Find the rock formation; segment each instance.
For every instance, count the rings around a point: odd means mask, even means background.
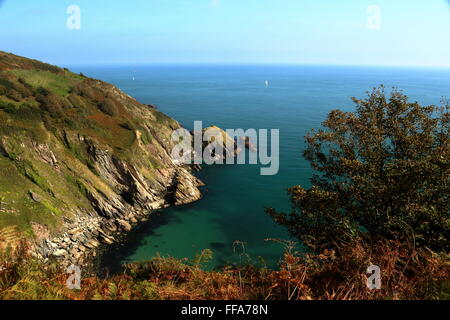
[[[202,196],[198,188],[203,183],[191,174],[191,168],[175,164],[169,155],[174,144],[171,140],[171,132],[180,127],[179,123],[154,108],[140,103],[112,85],[47,64],[6,53],[0,51],[0,170],[2,174],[0,178],[0,228],[14,225],[35,244],[35,254],[44,259],[53,258],[60,259],[63,264],[78,263],[95,254],[95,250],[101,243],[109,244],[115,241],[115,232],[130,230],[133,225],[153,211],[173,204],[180,205],[198,200]]]

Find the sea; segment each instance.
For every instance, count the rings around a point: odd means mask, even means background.
[[[388,93],[394,87],[403,91],[414,101],[424,104],[440,105],[443,97],[450,97],[450,69],[344,66],[278,65],[201,65],[131,65],[73,66],[70,70],[112,83],[142,103],[156,105],[158,109],[180,122],[184,127],[192,129],[195,121],[202,121],[203,127],[215,125],[225,129],[279,129],[279,172],[274,175],[261,175],[261,164],[205,165],[198,175],[206,184],[202,189],[203,197],[200,201],[179,207],[170,207],[152,215],[148,221],[141,223],[117,243],[103,248],[99,260],[100,267],[111,273],[121,272],[121,264],[148,260],[157,256],[192,260],[205,249],[212,249],[213,257],[204,267],[208,269],[219,269],[225,265],[252,263],[273,268],[277,266],[284,251],[285,241],[294,241],[283,227],[275,223],[265,212],[265,208],[272,207],[280,211],[289,212],[291,208],[286,188],[298,185],[310,188],[310,179],[313,172],[308,162],[301,156],[305,146],[304,137],[309,130],[320,128],[330,110],[355,111],[355,106],[350,97],[364,98],[373,88],[384,85]]]

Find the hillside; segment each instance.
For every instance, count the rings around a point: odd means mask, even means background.
[[[109,243],[114,241],[112,234],[119,230],[129,230],[131,225],[153,210],[173,204],[185,204],[196,200],[202,197],[197,187],[202,183],[190,173],[189,168],[183,168],[173,163],[170,157],[170,151],[173,146],[170,136],[173,130],[180,127],[179,123],[154,108],[140,103],[110,84],[73,73],[65,69],[6,53],[0,51],[0,172],[0,228],[14,226],[23,234],[38,244],[38,256],[46,257],[55,256],[67,262],[82,262],[100,242]]]

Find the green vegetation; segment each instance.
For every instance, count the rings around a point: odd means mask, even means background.
[[[8,113],[12,114],[17,112],[19,108],[18,107],[17,105],[11,102],[7,102],[2,100],[0,100],[0,110],[2,110]]]
[[[112,86],[44,63],[0,52],[0,210],[0,299],[448,299],[450,295],[449,282],[449,155],[448,108],[423,107],[410,101],[398,91],[386,98],[382,89],[376,90],[365,100],[354,99],[357,105],[356,113],[331,112],[324,124],[324,128],[307,136],[307,147],[304,154],[318,172],[312,179],[313,188],[306,189],[299,186],[289,189],[294,210],[287,214],[268,209],[275,220],[287,228],[308,250],[298,251],[295,243],[277,240],[284,245],[284,254],[277,271],[254,265],[228,266],[219,271],[203,271],[202,266],[214,253],[204,249],[192,262],[159,257],[147,262],[128,265],[124,273],[113,277],[101,278],[95,276],[83,278],[80,291],[66,288],[67,273],[58,266],[58,261],[43,262],[30,255],[29,246],[35,236],[32,225],[36,223],[48,227],[50,232],[57,232],[64,218],[95,209],[87,197],[97,192],[107,198],[118,195],[117,182],[110,179],[110,162],[124,163],[151,181],[170,161],[164,156],[170,148],[170,133],[179,126],[176,121],[155,110],[128,98]],[[383,285],[381,290],[368,290],[365,281],[366,269],[369,264],[377,264],[383,271]]]
[[[312,179],[312,188],[308,189],[298,186],[288,189],[294,210],[289,214],[279,213],[272,209],[267,210],[277,222],[288,228],[293,235],[312,248],[322,247],[333,248],[337,242],[356,241],[362,237],[369,239],[400,239],[438,251],[448,252],[450,248],[450,203],[448,197],[450,193],[450,155],[449,110],[448,105],[441,108],[430,106],[424,107],[408,101],[407,97],[398,91],[393,91],[390,98],[386,98],[383,87],[373,91],[365,100],[353,99],[356,104],[356,113],[333,110],[323,124],[324,128],[306,136],[307,147],[303,154],[317,172]]]
[[[171,126],[179,125],[166,116],[123,95],[111,85],[80,75],[72,73],[68,70],[10,54],[0,52],[0,169],[2,173],[0,177],[0,194],[3,198],[0,217],[0,228],[15,225],[27,236],[33,237],[31,222],[43,224],[56,232],[62,223],[62,217],[74,215],[81,210],[94,210],[88,198],[89,191],[97,191],[107,196],[115,192],[114,187],[98,170],[95,150],[106,150],[116,160],[123,160],[144,172],[146,177],[153,179],[153,168],[163,168],[165,163],[152,154],[161,150],[160,141],[170,141]],[[35,201],[30,197],[29,190],[38,195],[41,200]],[[145,145],[138,143],[137,134],[147,140]],[[153,128],[151,134],[146,126]]]
[[[98,106],[101,111],[108,115],[113,117],[118,115],[118,107],[113,99],[106,99],[103,101],[98,103]]]
[[[48,194],[52,194],[52,192],[50,188],[47,183],[46,179],[41,176],[40,175],[38,171],[34,168],[32,164],[28,163],[24,165],[24,175],[43,190],[44,191],[50,193]]]
[[[77,82],[81,80],[81,77],[75,74],[68,72],[58,73],[54,73],[50,71],[36,70],[14,70],[13,73],[15,76],[21,79],[32,86],[33,88],[37,88],[37,92],[44,95],[48,95],[51,91],[54,94],[61,96],[67,96],[69,93],[72,86]]]

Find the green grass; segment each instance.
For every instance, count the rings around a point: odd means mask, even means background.
[[[62,213],[62,211],[54,206],[49,202],[45,201],[43,201],[41,202],[44,207],[55,215],[61,215]]]
[[[164,125],[174,125],[175,123],[175,121],[171,118],[165,114],[157,110],[152,110],[157,122]]]
[[[62,215],[71,216],[81,208],[93,210],[87,194],[97,192],[109,197],[115,195],[114,187],[101,175],[97,165],[88,151],[89,147],[94,145],[111,153],[112,157],[125,161],[134,166],[150,180],[155,178],[153,174],[156,169],[164,166],[165,159],[160,160],[157,155],[166,153],[163,146],[169,139],[172,129],[179,124],[164,114],[117,95],[113,87],[50,65],[11,55],[4,55],[0,53],[0,68],[4,67],[0,73],[0,141],[4,147],[4,154],[0,153],[0,198],[2,199],[0,209],[0,226],[17,225],[21,231],[31,236],[30,222],[35,222],[51,226],[56,230]],[[58,167],[50,164],[45,150],[36,147],[36,143],[48,146],[58,160]],[[29,194],[39,195],[38,201],[33,200]],[[14,90],[21,94],[8,96],[9,92]],[[140,130],[141,135],[135,133]]]
[[[31,181],[38,186],[44,191],[50,194],[52,194],[52,192],[45,178],[42,177],[39,173],[33,166],[32,164],[27,164],[25,167],[25,176]]]
[[[83,78],[75,74],[69,72],[65,72],[62,74],[56,74],[48,71],[34,70],[15,70],[11,72],[16,76],[25,80],[29,84],[35,88],[39,88],[41,87],[46,89],[57,95],[64,96],[64,97],[68,95],[73,84],[77,82],[82,80]]]
[[[47,206],[42,203],[32,200],[28,193],[32,191],[44,199],[49,196],[45,193],[37,186],[23,175],[21,173],[14,164],[14,162],[0,155],[0,170],[2,173],[0,176],[0,197],[2,197],[2,203],[0,215],[0,227],[16,225],[19,230],[30,236],[31,232],[30,222],[34,221],[43,224],[54,226],[56,223],[55,214],[59,212],[49,200],[44,200],[47,204]]]

